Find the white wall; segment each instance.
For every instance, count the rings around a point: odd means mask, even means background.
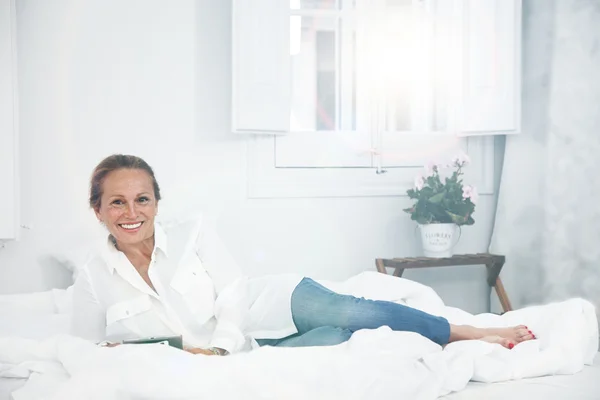
[[[109,153],[122,152],[140,155],[154,167],[164,196],[159,213],[165,216],[201,209],[218,216],[218,229],[237,261],[251,274],[297,271],[317,278],[342,279],[364,270],[374,270],[374,258],[415,255],[417,250],[414,226],[401,209],[409,204],[406,197],[247,200],[246,195],[246,147],[244,139],[229,133],[230,94],[230,0],[179,0],[166,3],[158,0],[102,1],[53,0],[18,0],[18,32],[21,124],[21,171],[22,224],[32,227],[22,231],[21,240],[0,250],[0,293],[34,291],[67,284],[67,274],[47,260],[50,250],[67,248],[100,229],[86,203],[88,179],[94,165]],[[486,312],[489,302],[483,267],[464,267],[406,272],[405,276],[433,286],[449,304],[475,312]],[[475,226],[464,228],[457,252],[485,251],[490,237],[495,196],[483,196],[477,209]]]

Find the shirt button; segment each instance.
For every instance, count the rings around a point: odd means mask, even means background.
[[[127,316],[128,314],[129,316],[130,312],[128,310],[125,312]]]

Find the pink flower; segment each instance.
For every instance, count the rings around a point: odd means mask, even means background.
[[[422,190],[424,186],[425,181],[423,176],[417,176],[415,179],[414,184],[416,189],[418,190]]]
[[[452,160],[453,164],[458,167],[461,166],[466,166],[470,164],[471,162],[470,158],[467,154],[463,153],[459,155]]]
[[[439,167],[440,169],[441,164],[433,161],[429,161],[425,167],[425,177],[429,177],[434,175],[437,172],[439,172]]]
[[[478,195],[477,190],[476,188],[469,185],[467,185],[463,187],[463,199],[470,199],[473,204],[477,204]]]

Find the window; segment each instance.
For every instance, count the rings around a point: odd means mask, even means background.
[[[354,23],[353,4],[352,0],[322,1],[290,0],[290,43],[292,98],[290,112],[290,128],[291,132],[344,131],[356,130],[355,97],[355,57],[356,35]]]
[[[371,137],[368,127],[368,114],[356,110],[362,106],[356,102],[365,98],[359,94],[358,63],[356,3],[352,0],[290,0],[289,14],[290,26],[290,70],[291,92],[290,119],[290,139],[276,138],[276,167],[308,167],[332,168],[341,167],[371,167]]]
[[[257,196],[339,196],[404,194],[417,169],[431,159],[446,158],[460,151],[468,152],[480,169],[473,172],[482,192],[491,192],[493,172],[493,139],[485,135],[517,132],[519,128],[520,0],[293,0],[273,13],[274,2],[268,10],[286,39],[256,46],[252,59],[239,57],[241,44],[236,39],[250,18],[238,10],[234,0],[234,126],[236,132],[279,133],[271,136],[254,135],[249,141],[250,192]],[[250,112],[235,94],[240,87],[251,97],[259,91],[265,109],[255,110],[266,119],[247,127],[236,124],[236,114]],[[235,70],[270,68],[264,65],[278,51],[280,76],[252,76],[262,85],[243,83]],[[264,29],[271,29],[268,18],[261,19]],[[258,0],[267,11],[268,3],[277,0]],[[278,120],[277,127],[272,128],[274,117]],[[254,35],[246,31],[245,40]]]
[[[350,130],[355,130],[354,97],[354,76],[352,59],[354,35],[352,31],[342,34],[342,23],[335,17],[323,17],[292,14],[290,18],[290,45],[292,92],[290,115],[290,129],[294,132],[304,132]],[[348,62],[341,62],[341,54],[349,58]],[[348,66],[347,70],[341,66]]]
[[[430,151],[438,147],[442,153],[454,149],[456,141],[449,137],[431,136],[409,137],[408,133],[443,133],[448,126],[445,99],[448,66],[439,62],[447,46],[448,33],[442,17],[434,27],[435,14],[440,12],[440,2],[432,2],[428,9],[424,3],[411,0],[363,1],[338,0],[312,1],[290,0],[290,44],[292,95],[289,136],[275,138],[276,167],[318,167],[372,167],[378,162],[392,166],[406,166],[423,165],[429,157],[436,157]],[[429,147],[425,154],[414,149]]]

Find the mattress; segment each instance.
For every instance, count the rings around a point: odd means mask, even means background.
[[[0,400],[12,400],[11,393],[16,390],[23,386],[27,381],[24,379],[4,378],[0,378]]]
[[[600,356],[596,355],[593,366],[587,366],[580,372],[574,375],[549,376],[522,380],[490,384],[470,382],[465,390],[442,397],[445,400],[490,400],[519,399],[570,400],[600,400]]]
[[[574,375],[553,376],[490,384],[470,382],[465,390],[442,397],[443,400],[500,400],[511,399],[518,400],[522,399],[530,400],[534,399],[555,400],[600,400],[600,357],[596,357],[593,366],[587,366],[580,372]],[[0,378],[0,400],[12,400],[10,393],[24,385],[25,380],[19,379]]]

